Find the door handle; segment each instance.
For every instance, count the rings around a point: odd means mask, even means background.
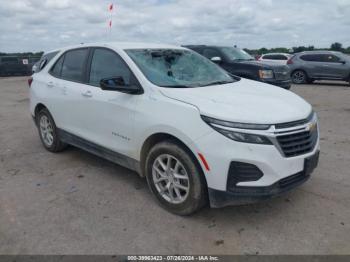
[[[52,82],[48,82],[47,85],[48,88],[53,88],[54,87],[54,83]]]
[[[82,92],[82,96],[87,97],[92,97],[92,92],[91,91],[87,91],[83,93]]]

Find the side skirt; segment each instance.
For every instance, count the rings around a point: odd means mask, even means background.
[[[61,129],[58,129],[58,135],[62,142],[72,145],[93,154],[117,164],[137,172],[137,173],[141,174],[140,162],[134,159],[116,152],[91,142]]]

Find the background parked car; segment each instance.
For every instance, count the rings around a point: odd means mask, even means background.
[[[290,74],[288,66],[284,65],[279,65],[272,62],[264,62],[256,61],[253,57],[243,50],[238,48],[232,47],[197,45],[184,46],[189,48],[210,59],[232,74],[249,79],[263,82],[278,86],[287,89],[289,89],[291,85]]]
[[[32,73],[36,73],[41,71],[48,63],[51,59],[55,57],[59,52],[60,51],[56,50],[54,51],[48,52],[43,54],[43,55],[32,67]]]
[[[297,53],[289,60],[287,64],[291,67],[291,75],[292,81],[296,84],[312,83],[315,80],[331,80],[350,81],[350,56],[344,54],[340,52],[326,51],[307,51],[305,52]]]
[[[279,64],[283,64],[283,65],[287,64],[287,62],[292,56],[291,54],[283,53],[267,53],[269,54],[264,54],[259,57],[258,60],[259,61],[274,62]]]

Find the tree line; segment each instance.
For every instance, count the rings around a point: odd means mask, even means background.
[[[301,46],[289,48],[281,47],[273,48],[267,49],[269,48],[251,49],[243,49],[252,55],[260,55],[268,53],[296,53],[306,51],[328,50],[333,51],[337,51],[345,53],[350,54],[350,46],[346,48],[340,43],[339,42],[335,42],[334,44],[333,42],[329,48],[316,48],[313,46]]]

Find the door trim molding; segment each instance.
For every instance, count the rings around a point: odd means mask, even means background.
[[[106,148],[102,146],[96,144],[85,139],[70,133],[62,129],[58,129],[58,135],[61,141],[63,142],[79,148],[105,159],[122,166],[137,172],[138,174],[142,174],[140,166],[140,162],[134,159]]]

